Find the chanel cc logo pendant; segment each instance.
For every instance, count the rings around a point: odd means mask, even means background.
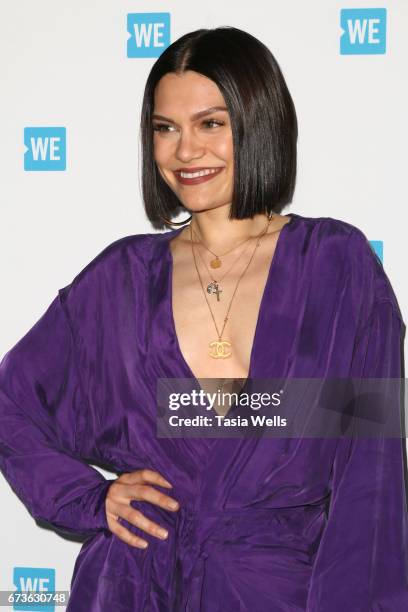
[[[213,341],[209,343],[210,350],[209,354],[212,358],[221,359],[230,357],[232,353],[231,350],[231,343],[225,340],[216,340],[218,341]]]

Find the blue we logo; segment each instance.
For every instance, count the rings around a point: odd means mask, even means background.
[[[24,170],[31,171],[59,171],[66,170],[66,128],[60,127],[26,127],[24,130],[24,143],[25,147],[24,160]]]
[[[127,58],[157,58],[170,44],[170,13],[131,13],[127,15],[127,31],[129,35],[127,42]]]
[[[382,263],[383,263],[383,241],[379,240],[370,240],[369,242],[370,244],[372,249]]]
[[[16,588],[15,593],[20,592],[41,592],[45,593],[55,591],[55,569],[50,568],[14,567],[13,578],[13,583]],[[37,602],[28,602],[15,604],[13,606],[13,610],[17,610],[27,612],[41,611],[42,612],[55,612],[55,607],[54,603]]]
[[[386,50],[386,20],[387,12],[385,8],[365,8],[361,9],[342,9],[340,16],[340,23],[342,31],[340,41],[340,54],[348,55],[355,54],[385,54]]]

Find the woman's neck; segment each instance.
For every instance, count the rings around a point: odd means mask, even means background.
[[[199,239],[205,243],[207,247],[215,251],[220,250],[226,250],[235,246],[250,237],[256,237],[267,228],[268,220],[267,214],[256,214],[253,218],[239,219],[228,219],[228,212],[226,212],[220,208],[214,210],[199,212],[193,212],[191,221],[192,227]],[[269,225],[269,231],[274,231],[274,217]]]

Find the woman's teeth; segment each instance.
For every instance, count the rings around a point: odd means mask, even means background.
[[[183,178],[194,178],[207,175],[210,174],[214,173],[219,169],[207,169],[198,172],[190,173],[184,172],[180,172],[180,176]]]

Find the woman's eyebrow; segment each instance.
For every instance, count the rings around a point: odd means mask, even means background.
[[[189,118],[192,120],[196,120],[202,117],[217,111],[225,111],[229,110],[226,107],[222,106],[214,106],[198,112],[194,114]],[[152,117],[154,119],[159,119],[171,122],[173,122],[174,121],[170,119],[158,114],[153,114]]]

